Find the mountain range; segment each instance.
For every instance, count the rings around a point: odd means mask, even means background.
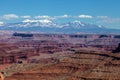
[[[1,25],[0,26],[0,30],[7,30],[14,31],[18,32],[16,31],[30,32],[34,32],[49,33],[63,33],[67,34],[80,33],[95,34],[119,34],[120,32],[120,30],[118,29],[109,29],[101,25],[90,24],[81,22],[82,21],[76,21],[65,23],[59,24],[61,23],[57,23],[46,21],[43,22],[38,20],[39,21],[25,21],[17,23],[9,23]]]

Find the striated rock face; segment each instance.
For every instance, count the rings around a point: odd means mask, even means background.
[[[67,45],[65,44],[69,45],[66,47],[77,47],[75,46],[80,45],[82,47],[95,47],[101,49],[108,50],[106,51],[111,51],[115,49],[117,46],[119,42],[120,44],[120,37],[119,37],[120,35],[106,35],[108,34],[104,35],[88,34],[36,34],[38,33],[34,34],[36,33],[32,34],[28,34],[26,33],[24,34],[25,36],[26,37],[22,36],[21,35],[21,34],[14,36],[16,35],[13,35],[14,39],[15,37],[16,39],[21,37],[22,41],[21,39],[20,42],[16,42],[16,44],[19,44],[21,45],[19,46],[30,46],[34,47],[39,45],[37,44],[42,45],[40,44],[41,42],[39,41],[43,41],[42,43],[48,44],[48,46],[55,45],[58,47],[58,46],[62,46],[59,44],[61,43],[63,47],[63,45]],[[33,35],[31,36],[29,38],[29,35]],[[27,34],[27,38],[26,36]],[[23,43],[21,42],[23,41]],[[20,44],[20,43],[22,43],[22,44]],[[23,33],[22,34],[23,36]]]
[[[120,42],[118,46],[114,51],[113,49],[113,53],[119,53],[120,51]]]
[[[55,57],[57,61],[58,59],[59,61],[50,62],[46,64],[46,63],[39,64],[30,68],[31,67],[27,67],[28,69],[26,70],[17,72],[10,76],[6,76],[5,79],[6,80],[119,80],[120,78],[120,61],[117,59],[120,58],[120,55],[116,55],[111,53],[111,54],[109,53],[93,52],[92,53],[87,51],[79,51],[74,54],[70,55],[62,55],[62,57]],[[14,68],[12,69],[16,69],[18,68]]]
[[[27,34],[17,34],[8,39],[8,42],[3,40],[6,43],[0,43],[0,63],[1,65],[6,64],[12,64],[9,68],[6,69],[1,71],[5,77],[5,80],[82,80],[119,80],[120,78],[119,73],[120,75],[120,56],[119,54],[115,54],[109,53],[106,51],[111,51],[113,50],[119,53],[120,47],[120,43],[119,46],[115,50],[114,49],[120,42],[120,38],[119,36],[111,35],[80,35],[76,34],[76,35],[56,34],[35,34],[31,35]],[[59,52],[63,53],[59,55],[58,54]],[[20,63],[18,64],[14,64],[15,63]],[[45,55],[44,57],[41,55]],[[37,65],[35,64],[33,63],[37,63]],[[61,52],[66,52],[64,53]]]
[[[38,56],[39,54],[36,52],[37,51],[31,48],[26,48],[22,49],[17,46],[13,45],[15,44],[4,43],[0,43],[0,64],[3,64],[1,65],[6,64],[10,64],[19,62],[19,59],[23,60],[27,60],[28,57],[34,56]]]

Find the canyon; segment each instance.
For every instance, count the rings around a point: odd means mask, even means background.
[[[4,80],[119,80],[120,78],[119,74],[120,66],[120,56],[119,52],[120,48],[119,49],[120,39],[120,35],[110,34],[44,34],[34,33],[14,32],[16,33],[1,34],[0,45],[0,71],[1,79]]]

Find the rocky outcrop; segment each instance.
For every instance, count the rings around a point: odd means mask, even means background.
[[[16,46],[12,44],[4,43],[0,43],[0,64],[4,65],[2,64],[9,64],[16,63],[20,60],[18,59],[24,60],[28,60],[26,59],[32,56],[37,56],[40,54],[37,52],[38,51],[32,48],[26,48],[22,49],[17,46]]]
[[[120,51],[120,42],[118,46],[115,50],[111,51],[114,53],[119,53]]]
[[[40,67],[41,64],[38,65],[40,66],[35,66],[25,71],[22,71],[18,73],[16,73],[10,76],[5,77],[5,80],[119,80],[120,78],[120,67],[117,65],[120,65],[120,64],[119,60],[114,60],[113,57],[115,57],[115,56],[114,54],[94,52],[93,53],[89,52],[83,52],[79,51],[81,52],[76,52],[75,54],[67,56],[69,55],[65,55],[60,58],[59,62],[55,63],[53,62],[52,64],[46,65],[42,67]],[[120,55],[117,55],[116,57],[120,57]],[[110,64],[111,65],[106,65],[106,64]]]

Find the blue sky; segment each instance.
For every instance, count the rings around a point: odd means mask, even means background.
[[[62,23],[77,20],[79,20],[86,23],[90,23],[94,24],[103,25],[107,27],[108,28],[115,28],[120,29],[120,0],[0,0],[0,23],[1,25],[3,21],[5,23],[9,23],[20,22],[26,20],[39,20],[37,19],[44,20],[50,20],[54,22],[57,22]]]

